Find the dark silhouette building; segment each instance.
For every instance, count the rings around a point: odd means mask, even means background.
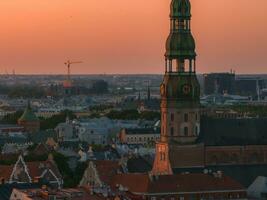
[[[235,94],[235,74],[231,72],[229,73],[218,73],[204,74],[204,93],[205,95],[216,94],[226,94],[224,93],[231,94]]]

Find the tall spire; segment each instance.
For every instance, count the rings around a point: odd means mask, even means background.
[[[183,163],[183,160],[180,160],[180,147],[185,146],[190,151],[191,147],[195,145],[199,136],[200,124],[200,86],[196,74],[196,61],[195,42],[191,32],[191,6],[189,0],[172,0],[170,8],[170,33],[167,40],[165,58],[166,61],[164,78],[160,88],[161,96],[161,138],[156,144],[156,154],[153,167],[152,174],[156,175],[167,174],[172,174],[172,169],[182,165],[182,167],[187,166],[187,163]]]

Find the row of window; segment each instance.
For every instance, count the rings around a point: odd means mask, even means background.
[[[186,125],[183,129],[183,136],[189,136],[189,129]],[[192,134],[197,136],[199,132],[198,126],[195,126],[195,132],[196,133]],[[172,127],[171,126],[170,131],[171,136],[174,136],[174,128]]]
[[[127,142],[144,142],[155,141],[160,139],[159,135],[158,137],[127,137]]]
[[[187,113],[185,113],[183,117],[183,121],[186,122],[190,121],[189,120],[189,114]],[[174,119],[174,115],[175,114],[171,113],[171,120],[173,123]],[[198,121],[198,115],[196,112],[195,116],[195,120]]]

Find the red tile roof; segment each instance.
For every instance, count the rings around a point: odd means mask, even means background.
[[[128,188],[128,190],[134,193],[145,193],[148,191],[149,187],[149,179],[148,175],[144,174],[117,174],[113,179],[111,185],[112,188],[114,189],[118,188],[119,185],[121,185]]]
[[[51,169],[53,172],[57,177],[57,178],[61,178],[61,175],[56,165],[50,161],[43,161],[41,162],[27,162],[26,164],[28,168],[29,172],[29,173],[31,177],[32,178],[36,177],[41,176],[41,175],[44,171],[46,169]]]
[[[61,175],[56,165],[54,164],[50,161],[44,161],[42,162],[26,162],[26,165],[29,172],[30,177],[33,179],[36,177],[40,177],[41,176],[45,169],[51,169],[53,172],[57,177],[57,178],[61,178]],[[10,179],[13,169],[15,165],[0,165],[0,178],[4,178],[6,181]]]
[[[0,165],[0,180],[4,179],[6,181],[10,179],[11,173],[12,175],[13,166],[7,165]]]
[[[112,183],[112,188],[116,188],[118,185],[122,185],[124,187],[128,188],[129,191],[133,193],[172,193],[195,192],[199,192],[210,191],[208,192],[216,191],[237,190],[241,190],[245,191],[245,188],[239,183],[231,178],[227,176],[222,176],[222,178],[216,178],[212,175],[204,174],[187,174],[169,175],[165,175],[151,178],[146,174],[118,174],[113,178]]]
[[[120,169],[120,163],[119,165],[118,161],[112,161],[106,160],[100,161],[100,160],[98,161],[94,161],[94,163],[98,172],[100,178],[102,182],[103,182],[109,185],[113,177],[117,174]]]

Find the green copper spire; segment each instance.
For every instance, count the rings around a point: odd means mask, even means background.
[[[170,11],[171,9],[170,16],[172,18],[180,18],[185,19],[183,18],[190,19],[191,17],[191,5],[189,0],[172,0],[171,4],[171,8]]]
[[[191,5],[189,0],[172,0],[170,8],[170,20],[171,22],[170,33],[166,42],[166,51],[165,55],[166,61],[166,71],[172,72],[175,71],[179,72],[183,72],[187,71],[191,73],[195,73],[195,60],[196,56],[195,49],[195,41],[191,33]],[[173,64],[176,64],[176,69],[173,69]],[[188,60],[188,66],[186,66],[186,60]],[[175,63],[172,62],[175,61]]]
[[[35,121],[39,121],[38,117],[36,117],[36,116],[32,110],[31,107],[29,100],[27,106],[27,107],[24,112],[23,114],[19,119],[19,121],[29,121],[27,122]]]

